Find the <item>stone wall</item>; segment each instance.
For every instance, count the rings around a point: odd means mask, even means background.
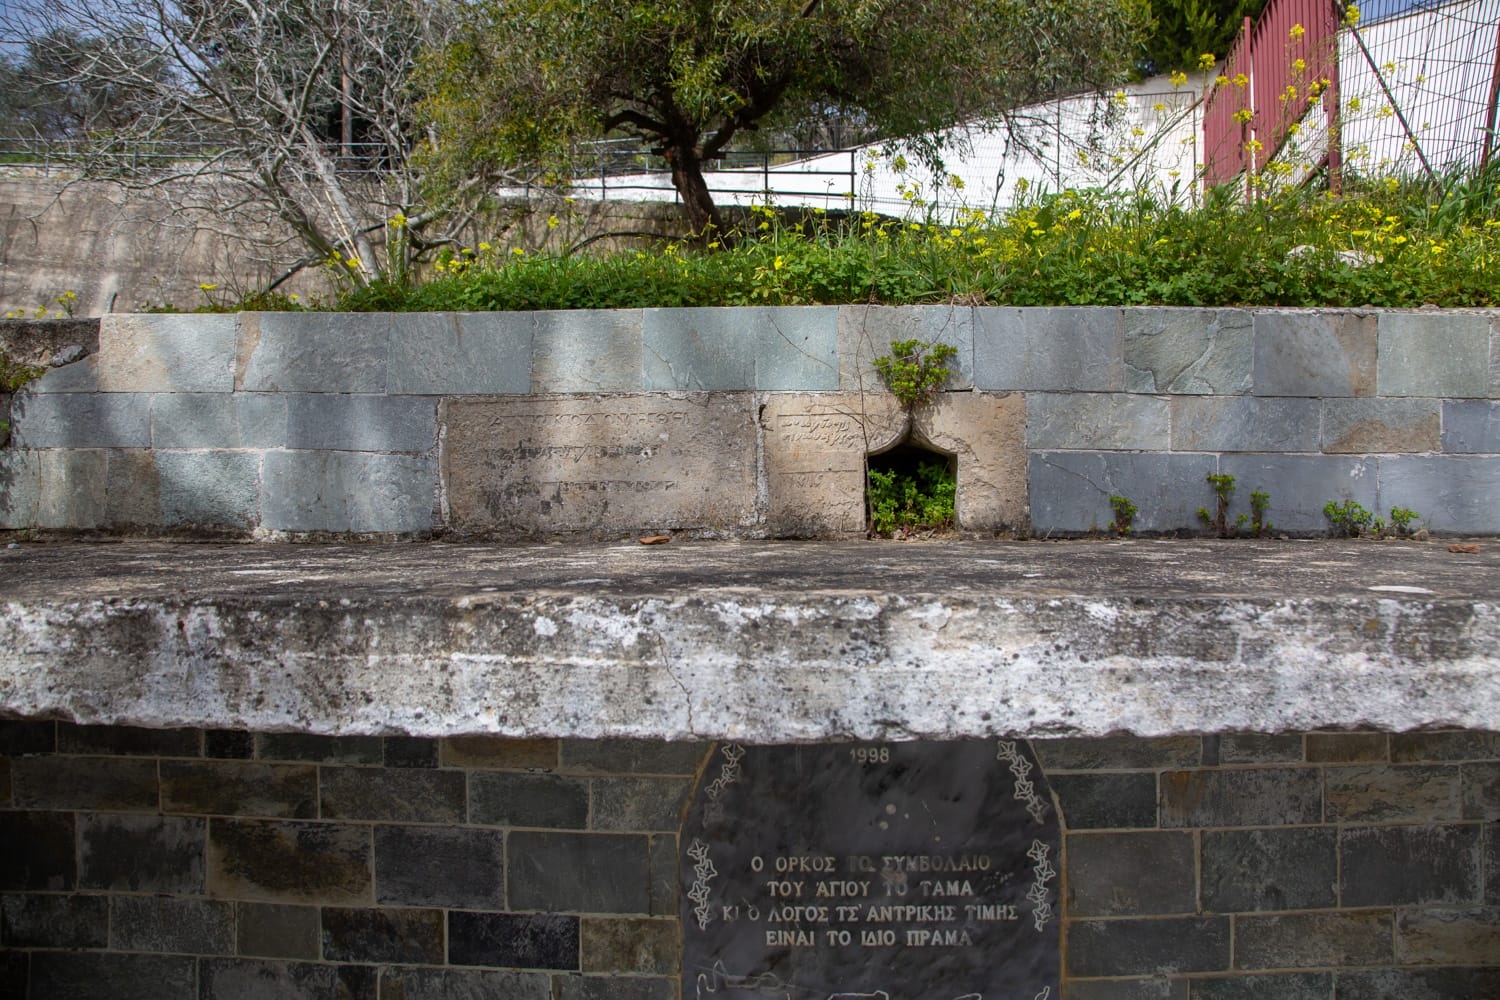
[[[1326,532],[1323,504],[1350,499],[1382,513],[1397,505],[1418,510],[1431,530],[1455,535],[1500,531],[1500,313],[903,306],[489,314],[271,314],[104,317],[96,356],[53,370],[11,401],[12,444],[0,457],[0,529],[206,531],[272,537],[338,535],[616,538],[655,530],[738,537],[853,536],[863,531],[863,459],[907,438],[957,459],[959,528],[976,533],[1079,534],[1107,527],[1113,493],[1138,505],[1138,532],[1201,532],[1196,511],[1213,500],[1206,474],[1231,473],[1240,487],[1230,516],[1247,509],[1250,490],[1269,492],[1275,530],[1296,535]],[[952,344],[958,351],[948,391],[909,421],[878,382],[869,362],[905,336]]]
[[[678,828],[709,744],[620,741],[380,738],[92,727],[32,720],[0,724],[0,996],[219,1000],[268,997],[431,998],[502,996],[535,1000],[665,1000],[679,996]],[[1455,731],[1384,735],[1376,732],[1034,741],[1056,798],[1065,831],[1063,922],[1064,998],[1273,998],[1283,1000],[1400,997],[1404,1000],[1500,997],[1500,735]]]

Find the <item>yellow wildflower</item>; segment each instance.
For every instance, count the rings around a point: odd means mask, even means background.
[[[1300,40],[1305,34],[1305,28],[1299,23],[1295,23],[1289,31],[1289,36],[1292,41]]]

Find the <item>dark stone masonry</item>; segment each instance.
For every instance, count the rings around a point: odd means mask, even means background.
[[[712,778],[721,744],[490,738],[325,737],[81,726],[51,721],[0,721],[0,998],[223,999],[238,998],[524,998],[528,1000],[684,1000],[683,871],[693,871],[679,838],[701,776]],[[1055,941],[1061,956],[1060,995],[1068,1000],[1305,1000],[1500,998],[1500,733],[1457,731],[1393,734],[1367,732],[1031,741],[1063,837]],[[764,802],[752,818],[774,839],[776,817],[799,804]],[[889,746],[930,760],[941,744]],[[939,994],[890,992],[891,1000]]]

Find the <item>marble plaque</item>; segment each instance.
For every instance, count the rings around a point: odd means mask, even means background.
[[[1056,1000],[1059,988],[1059,828],[1056,810],[1040,768],[1024,741],[991,740],[932,743],[873,743],[770,747],[720,744],[702,774],[680,840],[681,917],[683,930],[682,1000],[712,997],[798,1000]]]

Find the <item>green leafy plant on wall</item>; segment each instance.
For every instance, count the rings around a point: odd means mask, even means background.
[[[870,528],[872,535],[884,537],[920,530],[943,530],[953,528],[955,518],[956,480],[946,461],[919,462],[915,476],[906,475],[896,470],[869,469],[868,501],[870,512]]]
[[[909,412],[929,401],[951,376],[945,362],[957,355],[957,349],[951,345],[930,343],[916,339],[892,342],[890,355],[883,355],[873,360],[873,365],[885,385]]]
[[[1123,537],[1131,534],[1132,530],[1133,519],[1138,512],[1138,507],[1126,497],[1118,495],[1111,495],[1109,501],[1114,514],[1114,519],[1111,526],[1116,534]]]
[[[15,363],[2,351],[0,351],[0,393],[8,394],[16,391],[43,374],[45,370],[40,367]],[[9,442],[10,427],[9,422],[0,417],[0,448]]]

